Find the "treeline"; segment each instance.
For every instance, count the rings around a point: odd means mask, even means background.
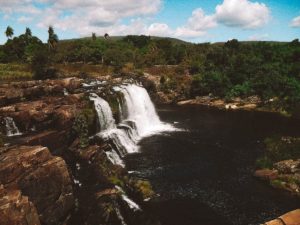
[[[246,97],[252,95],[258,95],[264,99],[278,98],[285,108],[294,108],[300,101],[300,44],[298,38],[288,43],[272,42],[240,42],[234,39],[225,43],[209,44],[211,43],[197,44],[189,43],[175,39],[144,36],[130,36],[114,38],[105,33],[105,37],[96,37],[95,33],[89,38],[59,41],[53,29],[48,28],[49,39],[47,44],[43,44],[37,37],[25,33],[19,37],[9,38],[6,44],[0,47],[0,63],[15,62],[37,64],[59,64],[78,63],[101,64],[114,67],[116,72],[129,64],[134,68],[144,68],[156,65],[176,65],[178,74],[188,74],[192,76],[192,84],[190,90],[190,97],[211,94],[229,99],[235,97]],[[42,68],[39,73],[47,73]]]

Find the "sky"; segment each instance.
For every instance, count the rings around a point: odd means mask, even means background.
[[[8,25],[12,27],[16,36],[24,33],[26,27],[29,27],[34,35],[45,41],[47,40],[47,30],[49,26],[53,26],[60,39],[67,39],[90,36],[94,31],[99,37],[107,33],[112,36],[133,34],[138,35],[142,34],[149,35],[172,37],[196,43],[207,42],[223,42],[234,38],[242,41],[257,40],[290,41],[300,37],[300,0],[0,0],[0,44],[5,43],[7,39],[4,33]]]

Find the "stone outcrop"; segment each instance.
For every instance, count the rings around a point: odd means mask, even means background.
[[[286,160],[278,162],[273,164],[273,169],[264,169],[255,171],[254,176],[266,181],[270,182],[271,185],[275,188],[282,189],[287,191],[298,196],[300,196],[300,159],[296,160]]]
[[[213,107],[220,109],[233,110],[250,110],[257,109],[260,105],[262,103],[261,99],[257,96],[251,96],[247,98],[243,99],[239,98],[232,99],[230,102],[226,102],[225,100],[209,96],[200,96],[202,97],[197,97],[194,99],[187,100],[183,101],[179,101],[177,104],[181,106],[184,105],[199,105]]]
[[[36,208],[33,203],[29,201],[28,197],[22,195],[20,190],[6,190],[1,184],[0,189],[0,224],[3,225],[40,225],[40,222]]]
[[[63,129],[72,125],[73,120],[80,107],[80,99],[82,95],[75,94],[64,97],[45,97],[41,99],[35,101],[31,101],[16,103],[15,104],[0,108],[0,114],[2,118],[6,117],[10,117],[14,119],[20,130],[25,133],[32,131],[38,131],[43,130],[50,127],[55,128]]]
[[[0,182],[6,190],[19,190],[23,196],[27,196],[30,202],[26,203],[26,197],[19,197],[27,206],[28,213],[34,213],[34,209],[33,205],[35,206],[42,224],[61,224],[68,216],[73,207],[74,203],[72,184],[68,170],[65,162],[62,158],[52,156],[47,148],[39,146],[22,146],[9,149],[4,153],[0,155]]]
[[[261,225],[300,225],[300,209],[298,209],[293,211],[292,211],[285,214],[271,221],[267,222]]]
[[[39,98],[42,96],[52,96],[63,95],[65,91],[71,92],[80,87],[83,81],[77,78],[67,78],[65,79],[56,80],[36,81],[16,82],[12,82],[8,84],[4,84],[0,85],[0,106],[17,102],[27,99],[31,100]]]

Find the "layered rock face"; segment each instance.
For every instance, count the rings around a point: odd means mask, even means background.
[[[22,195],[20,190],[8,190],[3,187],[1,184],[0,189],[0,224],[5,225],[24,225],[22,224],[31,225],[40,225],[40,222],[36,208],[33,203],[28,200],[28,197]]]
[[[47,148],[39,146],[22,146],[9,149],[4,153],[0,155],[0,182],[8,192],[2,191],[8,198],[8,203],[2,203],[4,206],[0,208],[1,213],[7,215],[11,210],[16,212],[16,224],[38,224],[36,217],[36,210],[42,224],[61,224],[66,219],[74,205],[74,200],[71,179],[66,164],[62,158],[52,156]],[[27,223],[23,222],[22,217],[30,219],[32,223]],[[10,219],[15,219],[12,216]]]
[[[0,85],[0,106],[2,106],[13,103],[18,102],[23,99],[27,99],[31,100],[39,98],[42,96],[46,96],[61,95],[66,91],[71,92],[81,86],[82,80],[75,78],[68,78],[64,79],[58,80],[36,81],[18,82],[13,82],[8,84],[4,84]]]

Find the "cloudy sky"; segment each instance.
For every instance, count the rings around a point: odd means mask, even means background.
[[[85,36],[90,36],[93,31],[98,35],[106,33],[113,35],[142,34],[161,36],[170,36],[194,42],[212,42],[225,41],[235,38],[242,40],[266,40],[289,41],[300,37],[300,0],[0,0],[0,15],[1,19],[0,30],[0,43],[4,43],[6,39],[4,32],[8,25],[12,26],[16,35],[23,33],[26,27],[30,27],[33,33],[44,41],[47,39],[47,26],[52,25],[55,29],[60,39],[74,38]]]

